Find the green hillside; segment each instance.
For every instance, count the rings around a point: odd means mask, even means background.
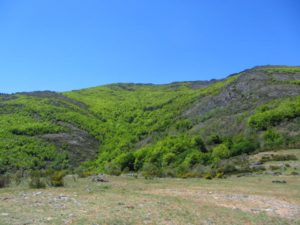
[[[185,176],[202,167],[216,168],[224,161],[254,152],[272,149],[291,148],[300,147],[300,67],[267,66],[253,68],[220,80],[170,83],[166,85],[138,84],[115,84],[62,93],[46,92],[19,93],[10,95],[0,94],[0,173],[23,171],[34,169],[74,169],[80,167],[82,171],[118,174],[125,171],[142,171],[148,175],[171,176]]]

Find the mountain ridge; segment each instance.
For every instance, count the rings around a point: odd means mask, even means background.
[[[26,91],[19,91],[11,93],[1,93],[0,91],[0,95],[7,95],[22,94],[40,92],[48,92],[63,93],[71,91],[85,90],[86,89],[101,87],[105,86],[122,85],[127,85],[125,84],[132,85],[143,85],[148,86],[146,85],[153,86],[162,86],[174,84],[187,83],[202,83],[217,81],[221,81],[235,75],[249,71],[257,69],[270,68],[300,68],[300,66],[296,66],[276,65],[259,65],[261,66],[256,66],[249,68],[237,73],[233,73],[229,75],[225,76],[227,77],[217,79],[213,78],[206,80],[189,80],[177,81],[173,81],[166,83],[146,83],[136,82],[138,83],[132,82],[122,82],[110,83],[88,87],[84,87],[79,89],[75,89],[63,91],[57,91],[45,89],[46,90]]]

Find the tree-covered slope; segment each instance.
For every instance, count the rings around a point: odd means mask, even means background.
[[[66,168],[70,165],[76,165],[85,160],[94,158],[100,143],[90,134],[80,126],[85,120],[97,122],[97,120],[80,104],[59,94],[48,92],[37,92],[35,93],[28,93],[9,95],[0,95],[0,167],[1,171],[10,171],[32,169],[37,169],[50,167],[56,169]]]
[[[231,76],[223,80],[214,80],[207,82],[181,82],[164,85],[128,84],[114,84],[64,93],[44,92],[22,93],[0,96],[0,172],[31,169],[50,168],[59,169],[76,167],[84,162],[83,167],[87,170],[114,173],[130,170],[179,175],[199,165],[213,165],[224,159],[245,153],[273,148],[293,147],[300,146],[300,85],[300,67],[289,67],[269,66],[267,67],[256,67]]]

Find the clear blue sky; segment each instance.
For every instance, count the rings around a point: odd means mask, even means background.
[[[300,0],[131,0],[0,0],[0,92],[12,93],[17,91],[50,90],[63,91],[117,82],[126,82],[163,83],[186,80],[202,80],[224,77],[229,74],[257,65],[273,64],[300,65]]]

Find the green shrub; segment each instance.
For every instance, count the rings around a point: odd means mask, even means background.
[[[105,172],[111,175],[117,176],[121,175],[122,171],[120,165],[116,163],[112,162],[108,163],[107,163],[105,167]]]
[[[215,177],[218,178],[224,178],[224,173],[220,172],[217,172]]]
[[[89,177],[95,174],[94,172],[86,170],[76,170],[75,173],[79,176],[77,177],[84,178]]]
[[[221,144],[222,142],[222,140],[219,135],[215,134],[212,134],[212,135],[208,137],[207,143],[211,145],[217,144]]]
[[[249,118],[248,123],[251,127],[261,130],[265,130],[280,123],[284,120],[289,120],[299,116],[300,114],[300,98],[298,95],[297,97],[293,97],[282,100],[275,100],[257,109],[257,111]]]
[[[213,161],[217,162],[218,161],[221,159],[228,158],[230,156],[230,152],[228,148],[225,144],[220,144],[213,148],[212,153],[212,157]]]
[[[134,164],[134,170],[136,171],[140,171],[142,169],[144,161],[145,161],[145,156],[146,158],[147,153],[145,148],[138,150],[134,152],[135,161]]]
[[[50,184],[51,186],[56,187],[63,187],[64,185],[64,178],[66,174],[66,172],[64,171],[55,171],[49,176]]]
[[[206,172],[211,170],[208,166],[204,166],[204,165],[200,163],[195,165],[194,166],[192,169],[193,173],[197,176],[195,177],[203,177],[203,176]]]
[[[171,152],[170,152],[166,154],[165,154],[162,159],[162,164],[163,166],[167,166],[173,163],[176,159],[177,158],[175,154]]]
[[[186,175],[184,174],[190,173],[191,170],[190,169],[186,164],[183,163],[179,165],[176,167],[176,176],[179,177],[183,177]]]
[[[202,152],[207,152],[207,149],[204,142],[201,137],[195,137],[192,141],[192,145],[196,147],[198,147],[196,148]]]
[[[22,182],[23,176],[23,172],[21,171],[17,171],[14,176],[14,180],[16,185],[18,185]]]
[[[270,170],[276,170],[281,169],[281,166],[275,165],[271,165],[269,166]]]
[[[145,179],[151,179],[155,177],[159,177],[163,174],[162,173],[161,169],[156,166],[156,165],[149,163],[145,163],[143,167],[142,174],[143,175]]]
[[[206,173],[204,176],[204,178],[210,180],[214,177],[213,174],[209,173]]]
[[[224,161],[226,162],[222,161],[220,166],[219,164],[218,167],[217,171],[220,173],[226,174],[230,174],[234,173],[238,171],[234,164],[232,162]]]
[[[280,134],[274,130],[267,130],[263,135],[264,145],[263,145],[265,149],[271,149],[278,148],[282,146],[284,142],[284,139],[281,134]]]
[[[82,178],[89,177],[96,174],[98,172],[95,169],[96,162],[90,161],[86,161],[82,163],[81,163],[79,167],[75,167],[77,168],[73,169],[73,172],[71,171],[72,172],[70,173],[74,173],[78,175],[78,177]],[[60,170],[55,170],[58,171]]]
[[[273,161],[296,161],[299,159],[295,156],[297,155],[289,154],[277,154],[273,155]]]
[[[129,170],[129,171],[133,171],[134,169],[135,158],[132,152],[128,152],[130,153],[124,153],[118,156],[114,161],[115,164],[119,165],[121,171],[122,171],[126,168],[130,169]]]
[[[200,163],[200,162],[204,161],[205,155],[205,154],[197,150],[192,150],[194,151],[190,151],[186,156],[183,162],[183,163],[187,168],[191,168],[196,164]]]
[[[9,186],[11,181],[10,176],[8,175],[0,175],[0,188],[4,188]]]
[[[233,156],[240,155],[244,153],[248,154],[255,151],[258,146],[257,144],[250,140],[248,140],[243,138],[239,140],[235,142],[234,142],[231,148],[231,153]]]
[[[29,186],[31,188],[39,189],[44,188],[46,188],[46,184],[42,178],[42,174],[43,175],[40,171],[31,171],[30,175],[30,179]]]
[[[176,172],[174,168],[168,167],[167,168],[163,168],[162,171],[162,176],[165,177],[176,177]]]
[[[193,178],[198,177],[198,174],[192,171],[185,173],[180,175],[180,178],[186,179],[189,178]]]
[[[180,121],[176,122],[176,126],[175,124],[177,130],[187,130],[191,128],[192,128],[192,122],[188,119],[181,119],[183,120],[178,120]]]
[[[271,154],[269,155],[265,155],[261,157],[260,162],[262,163],[270,161],[295,161],[299,159],[294,155],[292,154]]]
[[[19,135],[25,135],[32,136],[42,134],[53,133],[57,133],[63,131],[63,130],[58,127],[52,126],[47,125],[49,124],[39,124],[31,127],[22,127],[14,128],[11,130],[12,134]]]
[[[249,166],[249,158],[247,155],[243,154],[244,155],[241,155],[222,160],[215,164],[215,168],[216,172],[222,173],[225,174],[235,174],[240,173],[251,172],[251,168]]]

